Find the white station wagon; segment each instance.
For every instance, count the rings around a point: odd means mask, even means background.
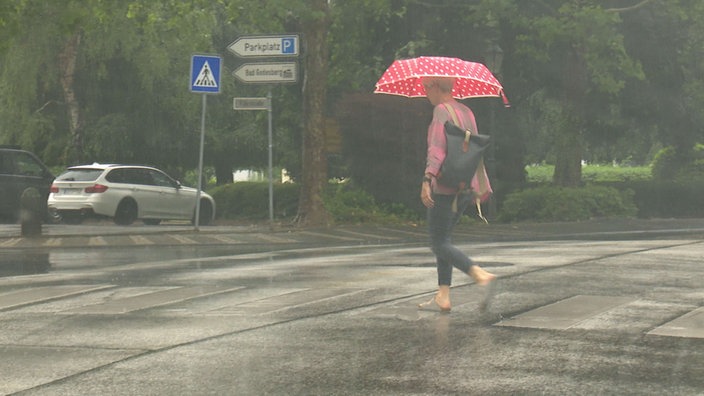
[[[79,224],[86,216],[100,216],[113,218],[115,223],[121,225],[128,225],[140,218],[145,224],[154,225],[159,224],[162,220],[183,219],[195,222],[195,206],[197,189],[185,187],[162,171],[152,167],[125,165],[92,164],[70,167],[53,181],[47,203],[49,211],[60,216],[66,223]],[[200,225],[207,225],[215,218],[215,200],[209,195],[201,191],[199,218]]]

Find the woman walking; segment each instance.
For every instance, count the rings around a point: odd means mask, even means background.
[[[454,246],[451,241],[451,232],[464,211],[474,200],[473,192],[462,192],[456,187],[445,186],[437,180],[441,166],[445,158],[447,144],[444,132],[444,125],[447,120],[464,129],[477,130],[475,119],[471,109],[455,100],[451,95],[455,78],[443,77],[425,77],[423,83],[427,98],[434,107],[433,118],[429,126],[427,139],[428,145],[425,173],[423,179],[420,197],[427,210],[427,218],[432,250],[436,257],[438,280],[438,291],[431,300],[419,306],[426,307],[435,304],[443,313],[451,310],[450,291],[453,267],[471,276],[478,285],[487,285],[497,277],[486,271],[473,262],[468,256]],[[483,166],[474,177],[487,179]]]

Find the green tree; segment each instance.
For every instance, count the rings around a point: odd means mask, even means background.
[[[329,58],[328,33],[331,22],[331,10],[335,5],[325,0],[294,1],[270,0],[260,3],[260,7],[247,7],[243,2],[230,2],[229,8],[232,21],[243,27],[242,31],[252,34],[272,33],[283,30],[287,32],[301,32],[303,41],[302,58],[303,75],[301,112],[302,116],[301,153],[301,167],[300,180],[301,184],[297,223],[301,225],[325,225],[331,220],[323,204],[323,189],[327,182],[327,163],[325,154],[324,115],[326,108],[326,93]]]
[[[551,125],[543,125],[553,137],[555,160],[554,183],[563,186],[575,186],[581,184],[581,161],[584,157],[587,131],[593,129],[609,115],[609,107],[617,103],[618,96],[629,79],[641,79],[643,74],[638,62],[628,55],[624,43],[620,15],[625,9],[606,9],[597,1],[554,1],[516,2],[504,11],[509,22],[517,32],[512,59],[523,68],[523,72],[516,70],[511,73],[530,73],[526,85],[534,91],[524,93],[531,96],[544,90],[543,97],[560,103]]]
[[[176,174],[195,166],[198,157],[200,97],[189,92],[186,83],[191,53],[224,53],[223,94],[209,97],[206,131],[206,161],[215,166],[219,184],[230,181],[233,168],[264,167],[266,160],[265,112],[232,112],[232,96],[263,96],[270,88],[273,92],[275,165],[286,167],[302,185],[298,222],[302,224],[326,224],[328,218],[320,201],[328,174],[324,121],[335,114],[338,102],[360,107],[348,115],[373,111],[375,116],[358,123],[348,116],[342,129],[364,124],[373,129],[362,136],[405,139],[387,122],[366,122],[383,116],[363,95],[344,100],[348,93],[371,93],[377,79],[395,58],[442,54],[484,63],[484,49],[490,44],[500,44],[505,54],[500,76],[514,109],[497,114],[494,125],[490,117],[498,100],[474,99],[466,101],[476,112],[480,130],[495,134],[498,181],[521,181],[525,151],[531,161],[556,163],[555,182],[564,186],[580,183],[580,159],[601,161],[629,157],[643,161],[664,146],[673,146],[673,156],[683,167],[693,158],[692,147],[704,137],[702,48],[704,4],[695,0],[540,0],[476,0],[435,2],[412,0],[356,0],[336,1],[268,0],[256,4],[242,0],[143,1],[131,0],[69,0],[58,2],[35,0],[5,0],[0,5],[0,141],[29,147],[53,165],[89,161],[141,162],[161,166]],[[240,34],[299,33],[302,41],[300,84],[267,87],[240,84],[228,76],[241,61],[224,50]],[[356,178],[379,174],[370,161],[349,160]],[[404,107],[409,100],[398,98],[388,109]],[[420,148],[408,145],[400,155],[412,155]],[[359,151],[373,142],[353,140]]]
[[[661,146],[673,147],[672,162],[674,170],[684,167],[694,159],[693,150],[696,142],[701,142],[704,137],[704,113],[701,109],[704,104],[704,72],[702,64],[703,53],[700,42],[704,39],[704,24],[698,16],[704,11],[704,5],[699,1],[677,0],[656,2],[623,15],[624,19],[624,31],[629,52],[641,62],[646,78],[637,84],[627,85],[622,102],[624,116],[638,126],[642,134],[649,131],[660,139]]]
[[[58,118],[65,120],[72,140],[75,144],[80,144],[81,114],[74,88],[76,69],[76,54],[81,38],[80,23],[88,12],[76,1],[68,1],[61,4],[29,0],[11,2],[12,6],[6,6],[8,14],[4,14],[8,34],[4,40],[3,63],[0,87],[2,94],[0,101],[3,140],[24,146],[34,145],[45,149],[55,138],[57,125],[52,122]]]
[[[196,99],[187,93],[183,70],[188,70],[188,60],[183,54],[190,54],[197,48],[210,49],[209,35],[194,34],[209,25],[209,14],[198,10],[195,3],[184,5],[177,1],[141,3],[108,0],[53,2],[28,0],[17,1],[13,18],[17,27],[10,38],[0,81],[0,99],[3,104],[2,130],[3,140],[32,147],[51,163],[74,163],[92,160],[125,162],[136,161],[160,165],[166,164],[173,158],[188,164],[186,152],[192,149],[194,139],[189,139],[189,124],[196,126],[189,101]]]

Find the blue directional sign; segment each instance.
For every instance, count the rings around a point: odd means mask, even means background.
[[[221,58],[217,56],[201,55],[193,55],[192,57],[190,79],[190,88],[191,92],[216,94],[220,93]]]

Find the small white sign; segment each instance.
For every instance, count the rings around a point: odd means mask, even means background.
[[[234,98],[233,103],[233,110],[269,110],[269,101],[266,97],[260,98],[251,97],[249,98]]]
[[[263,63],[251,63],[242,65],[233,72],[233,76],[243,82],[248,83],[295,83],[298,78],[297,62]]]

